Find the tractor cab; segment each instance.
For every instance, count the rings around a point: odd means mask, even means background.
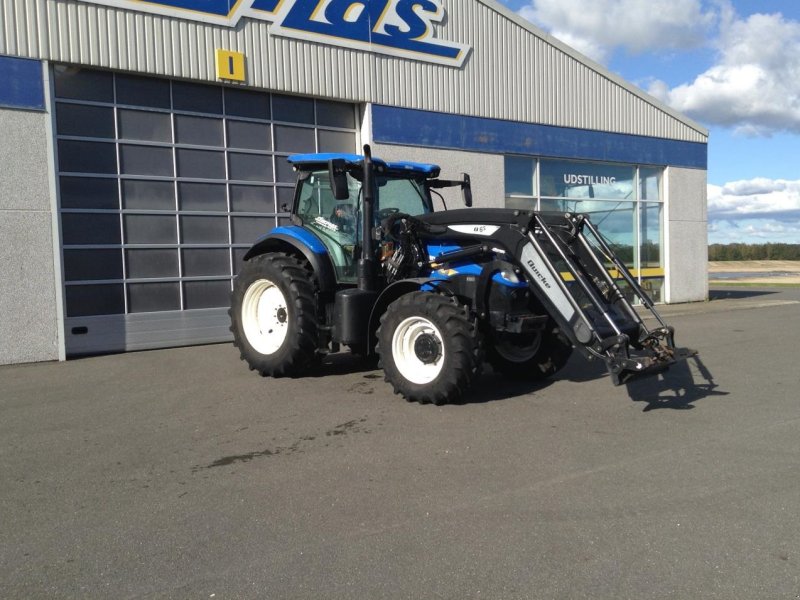
[[[411,162],[387,162],[375,157],[371,158],[374,175],[372,207],[370,211],[365,210],[364,193],[364,156],[352,154],[328,153],[289,156],[288,160],[299,174],[292,212],[294,222],[317,236],[326,248],[332,261],[338,283],[351,284],[357,281],[357,264],[364,246],[364,231],[371,231],[394,212],[417,216],[433,212],[431,188],[442,187],[438,176],[441,170],[437,165]],[[364,219],[367,212],[371,213],[371,221],[365,229]]]

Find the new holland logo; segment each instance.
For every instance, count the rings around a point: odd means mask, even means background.
[[[462,67],[470,51],[470,45],[437,39],[434,35],[433,25],[444,20],[445,12],[440,0],[143,0],[82,0],[91,3],[221,25],[234,26],[244,17],[274,22],[271,32],[276,35],[363,50],[451,66]]]

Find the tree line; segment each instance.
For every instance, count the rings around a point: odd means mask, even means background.
[[[757,244],[731,243],[733,244],[709,244],[709,261],[769,260],[800,260],[800,244],[773,243]]]

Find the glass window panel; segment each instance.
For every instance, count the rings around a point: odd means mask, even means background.
[[[226,276],[230,275],[230,257],[228,248],[216,248],[212,249],[200,248],[187,248],[182,250],[183,275],[187,277],[208,276]]]
[[[59,135],[70,135],[87,137],[110,138],[115,138],[113,109],[109,107],[56,103],[57,129]]]
[[[640,205],[640,259],[642,268],[654,268],[663,267],[662,254],[661,250],[663,241],[663,206],[658,203],[645,203]]]
[[[65,278],[66,281],[123,279],[122,254],[121,249],[65,249],[63,253]]]
[[[224,146],[222,125],[223,123],[222,119],[207,118],[182,115],[175,115],[176,139],[177,143],[211,146],[216,146],[220,147]]]
[[[226,185],[221,184],[178,182],[178,188],[180,209],[194,211],[227,211]]]
[[[77,317],[94,315],[121,314],[125,312],[123,284],[107,284],[105,285],[88,285],[66,286],[65,291],[67,317]]]
[[[506,156],[504,160],[505,168],[505,192],[506,196],[517,195],[531,196],[535,195],[534,184],[534,174],[535,160],[530,158]]]
[[[285,156],[275,155],[275,162],[277,171],[276,182],[295,184],[297,178],[297,174],[294,170],[292,165],[288,161]]]
[[[505,208],[527,211],[536,210],[537,203],[536,198],[531,198],[506,196],[505,201]]]
[[[120,243],[120,227],[118,214],[78,214],[61,213],[63,245],[103,245]]]
[[[60,186],[60,200],[62,208],[113,209],[119,209],[119,201],[118,182],[116,178],[98,178],[60,177],[59,182]]]
[[[641,285],[652,301],[659,303],[664,302],[663,296],[664,278],[662,277],[648,277],[641,280]]]
[[[113,102],[114,95],[113,90],[113,75],[109,72],[84,69],[68,66],[59,65],[54,67],[55,91],[56,98],[78,99],[102,102]]]
[[[303,128],[279,125],[274,125],[275,147],[276,151],[288,153],[311,153],[315,152],[315,147],[314,130],[310,128]]]
[[[355,151],[355,138],[354,133],[320,130],[318,131],[319,141],[319,152],[336,152],[351,153]]]
[[[268,233],[275,227],[275,219],[268,217],[232,217],[232,231],[234,243],[251,243],[260,237]]]
[[[229,159],[229,179],[234,180],[248,181],[269,182],[273,182],[272,161],[272,157],[268,155],[242,154],[230,152],[228,155]]]
[[[227,115],[268,120],[270,116],[269,95],[265,93],[243,90],[232,88],[225,88],[225,111]]]
[[[290,212],[292,208],[294,199],[294,188],[282,187],[276,187],[277,201],[277,209],[279,213]]]
[[[595,225],[612,248],[628,267],[634,267],[634,247],[636,242],[635,203],[631,202],[610,202],[586,200],[577,202],[577,208],[567,208],[571,212],[580,212],[588,215],[591,221]],[[566,201],[567,206],[574,203],[571,201]]]
[[[662,169],[640,168],[640,200],[647,201],[657,202],[661,200],[660,190],[661,186]]]
[[[128,285],[128,309],[130,313],[149,312],[180,310],[180,291],[178,282],[164,282],[162,283],[134,283]]]
[[[175,217],[171,215],[123,215],[123,221],[125,236],[125,243],[130,244],[173,244],[177,242],[177,238]]]
[[[179,177],[201,178],[208,179],[226,179],[224,156],[224,152],[220,152],[203,150],[192,150],[180,148],[176,149],[178,173]]]
[[[170,82],[166,79],[117,74],[116,81],[117,103],[122,104],[165,109],[170,109]]]
[[[271,131],[269,125],[250,122],[228,120],[227,124],[228,130],[228,147],[268,151],[272,148]]]
[[[112,143],[58,140],[59,168],[61,172],[91,173],[112,174],[117,173],[116,156],[116,146]]]
[[[173,164],[172,149],[148,146],[128,145],[120,145],[120,170],[122,174],[149,176],[173,176]]]
[[[244,261],[244,257],[249,250],[249,246],[244,248],[233,248],[233,267],[234,275],[238,275],[243,265]]]
[[[567,212],[573,209],[571,207],[577,206],[576,203],[562,200],[546,199],[540,199],[540,210],[544,212]]]
[[[148,249],[127,249],[125,253],[127,277],[132,279],[147,278],[162,278],[179,276],[178,249]]]
[[[557,161],[541,160],[540,167],[541,195],[567,198],[635,200],[633,183],[635,168],[628,166],[623,166],[565,161]]]
[[[292,96],[288,96],[273,94],[272,99],[273,119],[276,121],[281,121],[310,124],[314,124],[314,103],[313,99]]]
[[[175,110],[206,113],[217,114],[222,114],[222,88],[220,87],[184,82],[173,81],[173,102]]]
[[[192,281],[184,282],[184,301],[186,309],[201,309],[205,308],[230,307],[231,282],[227,281]]]
[[[174,184],[170,181],[122,180],[122,200],[124,209],[143,210],[175,210],[175,195]]]
[[[230,185],[231,205],[231,210],[239,212],[248,212],[271,213],[275,212],[274,192],[272,187],[236,185]]]
[[[354,106],[350,104],[330,101],[317,100],[316,104],[317,108],[317,125],[354,129],[355,127],[355,119]]]
[[[226,244],[229,242],[228,223],[227,217],[187,216],[180,216],[182,243],[191,244],[201,244],[205,243]]]
[[[125,109],[118,109],[118,115],[119,135],[121,139],[163,142],[168,143],[172,142],[171,119],[169,114]]]

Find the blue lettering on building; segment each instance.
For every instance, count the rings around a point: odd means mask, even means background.
[[[446,14],[440,0],[148,0],[83,0],[92,3],[212,23],[233,26],[243,17],[272,21],[271,34],[282,36],[458,67],[463,65],[470,52],[470,45],[435,38],[434,24],[442,22]]]

